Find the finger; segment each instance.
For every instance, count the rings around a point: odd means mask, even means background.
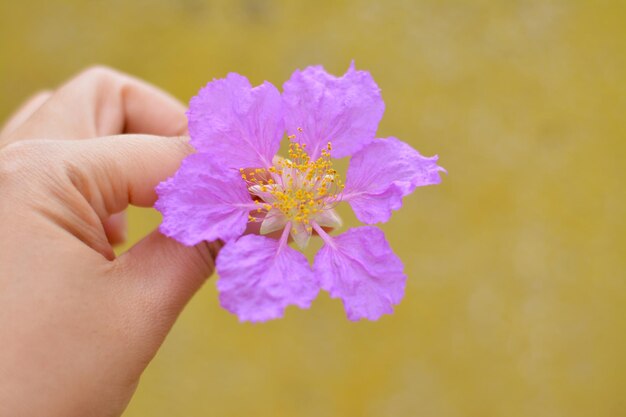
[[[191,247],[185,246],[174,240],[164,236],[159,231],[155,230],[125,253],[116,259],[119,266],[118,270],[123,272],[125,276],[138,277],[133,282],[133,288],[131,294],[138,298],[137,303],[145,304],[152,313],[157,313],[161,318],[165,318],[164,322],[158,324],[166,331],[189,300],[213,272],[215,267],[215,258],[222,245],[220,242],[204,243]]]
[[[143,135],[121,135],[79,141],[66,148],[68,153],[65,158],[71,161],[69,170],[70,180],[91,206],[104,224],[111,216],[122,211],[130,204],[142,207],[152,207],[157,199],[155,188],[160,182],[173,175],[183,159],[193,151],[186,137],[176,137],[172,138]],[[250,223],[246,233],[259,233],[260,223]],[[333,229],[324,227],[328,231]]]
[[[64,147],[65,153],[64,158],[67,162],[67,174],[72,185],[79,191],[94,210],[103,223],[111,216],[124,210],[129,204],[142,207],[152,207],[156,200],[155,187],[162,181],[175,173],[183,158],[193,151],[186,137],[165,137],[145,135],[120,135],[78,141]]]
[[[113,246],[121,244],[126,241],[127,233],[127,221],[126,212],[122,212],[114,214],[104,221],[103,225],[106,236],[109,244]]]
[[[141,133],[168,136],[180,135],[186,131],[185,107],[177,100],[163,91],[138,79],[105,67],[94,67],[83,72],[59,88],[31,117],[29,121],[8,135],[6,141],[13,141],[36,138],[51,139],[79,139],[127,133]]]
[[[50,91],[41,91],[27,99],[9,118],[0,132],[0,144],[3,137],[6,137],[10,133],[14,131],[27,120],[31,117],[34,112],[40,108],[43,103],[49,99],[52,94]]]
[[[155,188],[157,184],[173,174],[183,158],[192,151],[186,138],[172,138],[142,135],[123,135],[83,140],[64,147],[66,153],[64,157],[70,166],[69,173],[71,183],[82,195],[103,222],[124,209],[130,204],[141,206],[152,206],[156,200]],[[134,287],[128,290],[138,303],[150,303],[155,300],[154,308],[161,308],[160,312],[173,321],[186,302],[212,272],[217,248],[216,244],[201,244],[194,247],[187,247],[155,231],[113,261],[118,266],[111,271],[119,277],[132,277]],[[125,288],[130,284],[124,282]]]

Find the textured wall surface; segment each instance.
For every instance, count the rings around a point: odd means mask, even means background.
[[[37,89],[51,88],[81,68],[94,63],[103,63],[145,78],[186,101],[207,81],[233,71],[248,75],[255,84],[266,79],[280,86],[294,69],[318,63],[339,74],[355,59],[357,67],[370,70],[382,89],[387,108],[379,136],[396,135],[427,155],[438,153],[449,174],[439,186],[418,190],[384,228],[392,247],[405,262],[409,278],[406,297],[395,313],[376,322],[347,322],[340,303],[323,294],[308,312],[289,308],[285,319],[261,325],[240,324],[217,304],[214,276],[191,302],[146,374],[124,417],[207,416],[443,416],[626,416],[626,167],[626,3],[622,1],[529,0],[525,1],[370,1],[208,1],[196,0],[25,1],[0,1],[0,117],[4,119],[17,104]],[[158,225],[159,216],[151,210],[131,209],[130,244]],[[349,225],[355,222],[349,211],[343,211]]]

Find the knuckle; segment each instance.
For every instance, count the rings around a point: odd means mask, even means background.
[[[43,150],[41,144],[36,141],[19,141],[8,144],[0,150],[0,167],[4,170],[11,170],[27,166],[33,165],[32,162],[41,158]]]
[[[32,177],[43,171],[49,171],[51,166],[50,161],[54,160],[59,151],[59,146],[52,141],[38,140],[28,140],[15,142],[9,144],[0,149],[0,181],[4,184],[11,182],[20,183],[24,180],[31,182]]]
[[[86,69],[70,82],[69,86],[79,92],[83,92],[86,89],[96,95],[97,99],[101,102],[103,108],[120,105],[120,100],[131,81],[131,77],[110,67],[100,65],[96,65]]]
[[[120,85],[125,83],[126,78],[123,74],[112,68],[101,65],[96,65],[87,68],[78,75],[76,79],[88,84],[100,86],[106,86],[107,90],[111,86]]]
[[[94,79],[108,79],[118,77],[119,73],[113,69],[107,66],[103,65],[94,65],[85,69],[80,73],[79,77]]]
[[[43,89],[38,91],[30,97],[29,101],[34,101],[40,99],[46,98],[52,95],[53,91],[49,89]]]

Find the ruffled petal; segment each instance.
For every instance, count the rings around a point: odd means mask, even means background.
[[[329,141],[333,144],[332,156],[339,158],[351,155],[373,140],[384,111],[384,105],[379,88],[368,71],[356,71],[353,62],[347,72],[341,78],[330,75],[320,66],[309,67],[302,71],[297,70],[283,86],[283,99],[285,106],[285,121],[288,133],[296,136],[296,141],[307,145],[307,151],[314,160]]]
[[[235,241],[228,243],[220,252],[217,259],[217,270],[220,278],[217,283],[221,305],[227,310],[237,315],[241,321],[259,322],[282,317],[285,309],[289,305],[295,305],[301,308],[309,308],[312,301],[319,293],[319,285],[304,255],[275,239],[256,235],[246,235]]]
[[[414,191],[415,187],[436,184],[441,182],[439,171],[446,171],[437,165],[438,156],[424,157],[417,151],[407,144],[395,138],[391,137],[386,139],[377,139],[352,157],[346,176],[346,184],[343,195],[342,200],[350,203],[358,219],[367,224],[372,224],[389,220],[392,211],[400,208],[402,204],[402,198]]]
[[[400,259],[393,253],[386,240],[382,231],[377,228],[368,226],[351,229],[331,239],[330,243],[327,242],[317,254],[314,263],[314,272],[321,280],[321,286],[330,293],[331,297],[342,299],[349,319],[355,321],[364,318],[371,320],[377,320],[382,314],[389,314],[393,312],[393,305],[398,304],[403,297],[406,279]]]
[[[231,72],[226,78],[212,81],[199,91],[198,95],[192,98],[187,114],[191,143],[198,151],[210,153],[220,160],[225,167],[234,168],[246,168],[269,167],[278,150],[284,131],[282,99],[278,90],[270,82],[265,82],[260,86],[253,88],[246,77]]]
[[[255,208],[247,189],[246,184],[233,170],[224,170],[208,154],[193,154],[184,159],[181,166],[175,175],[157,186],[156,190],[159,197],[154,207],[164,215],[159,230],[165,235],[173,238],[186,245],[194,245],[202,241],[212,241],[217,239],[228,240],[241,236],[246,228],[249,211]]]

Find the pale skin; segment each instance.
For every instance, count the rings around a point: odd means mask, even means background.
[[[31,98],[8,120],[0,134],[0,325],[0,416],[119,416],[126,407],[146,366],[154,356],[183,307],[213,271],[219,243],[203,243],[194,247],[186,247],[154,231],[125,253],[115,257],[112,247],[125,239],[124,209],[130,204],[149,208],[156,201],[155,186],[176,171],[182,159],[192,151],[184,136],[186,129],[185,107],[169,95],[142,81],[106,68],[97,67],[84,71],[54,91],[40,93]]]

